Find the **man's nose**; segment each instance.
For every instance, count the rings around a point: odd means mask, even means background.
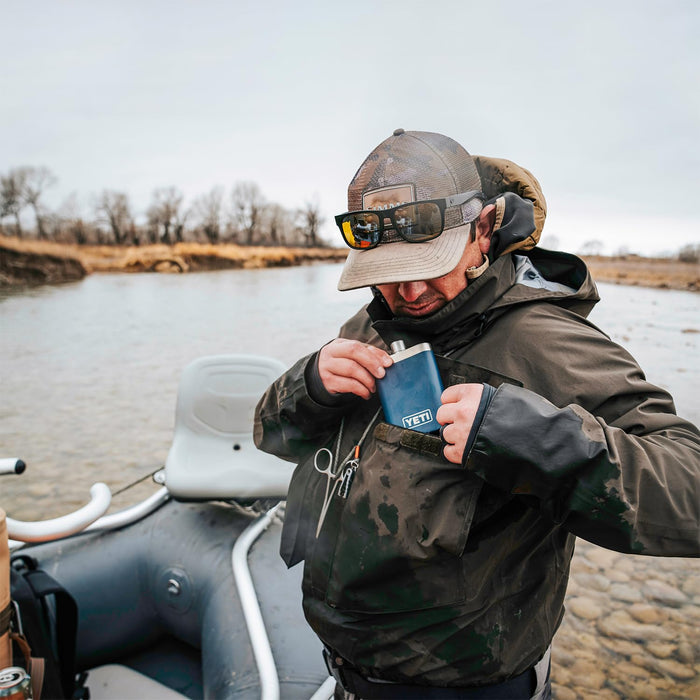
[[[398,285],[398,294],[407,302],[411,303],[420,297],[427,289],[427,284],[423,281],[415,281],[411,282],[403,282]]]

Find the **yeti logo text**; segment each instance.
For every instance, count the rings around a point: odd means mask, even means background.
[[[402,420],[405,427],[411,429],[424,424],[430,423],[433,419],[432,413],[430,409],[425,409],[425,410],[403,417]]]

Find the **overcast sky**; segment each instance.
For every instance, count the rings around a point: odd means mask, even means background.
[[[333,238],[332,215],[345,210],[347,184],[366,155],[397,127],[445,133],[474,153],[507,158],[529,169],[541,182],[550,208],[544,238],[557,237],[560,247],[576,252],[587,240],[602,239],[609,254],[623,247],[645,254],[676,250],[687,243],[700,243],[699,183],[700,179],[700,4],[697,0],[590,0],[586,2],[487,0],[298,2],[128,1],[0,0],[0,173],[21,165],[48,166],[59,179],[46,198],[54,208],[74,191],[87,211],[92,196],[107,188],[128,192],[137,212],[146,209],[154,188],[175,185],[190,200],[220,184],[229,191],[236,181],[254,180],[267,198],[293,208],[316,196],[325,215],[324,236]]]

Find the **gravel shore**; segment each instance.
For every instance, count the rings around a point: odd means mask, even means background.
[[[553,693],[555,700],[586,700],[593,697],[614,700],[667,700],[700,698],[700,560],[681,558],[656,558],[618,554],[578,539],[566,603],[567,613],[553,643]]]

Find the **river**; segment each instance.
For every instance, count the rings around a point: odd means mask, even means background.
[[[334,337],[341,323],[369,298],[368,291],[336,292],[340,264],[322,264],[291,268],[193,273],[185,275],[95,274],[73,284],[0,293],[0,379],[3,397],[0,407],[0,456],[19,456],[29,464],[24,476],[2,478],[2,505],[12,517],[24,519],[55,517],[83,504],[92,482],[103,479],[115,492],[164,464],[171,438],[178,381],[181,370],[189,361],[204,355],[238,352],[271,355],[288,364]],[[700,561],[685,559],[655,559],[618,555],[581,542],[575,556],[567,617],[557,637],[554,657],[557,698],[568,700],[578,697],[700,698]],[[601,300],[590,319],[635,356],[650,380],[672,392],[680,415],[700,424],[700,294],[600,284]],[[114,508],[122,507],[156,488],[149,481],[114,498]],[[663,631],[651,636],[653,624]]]

